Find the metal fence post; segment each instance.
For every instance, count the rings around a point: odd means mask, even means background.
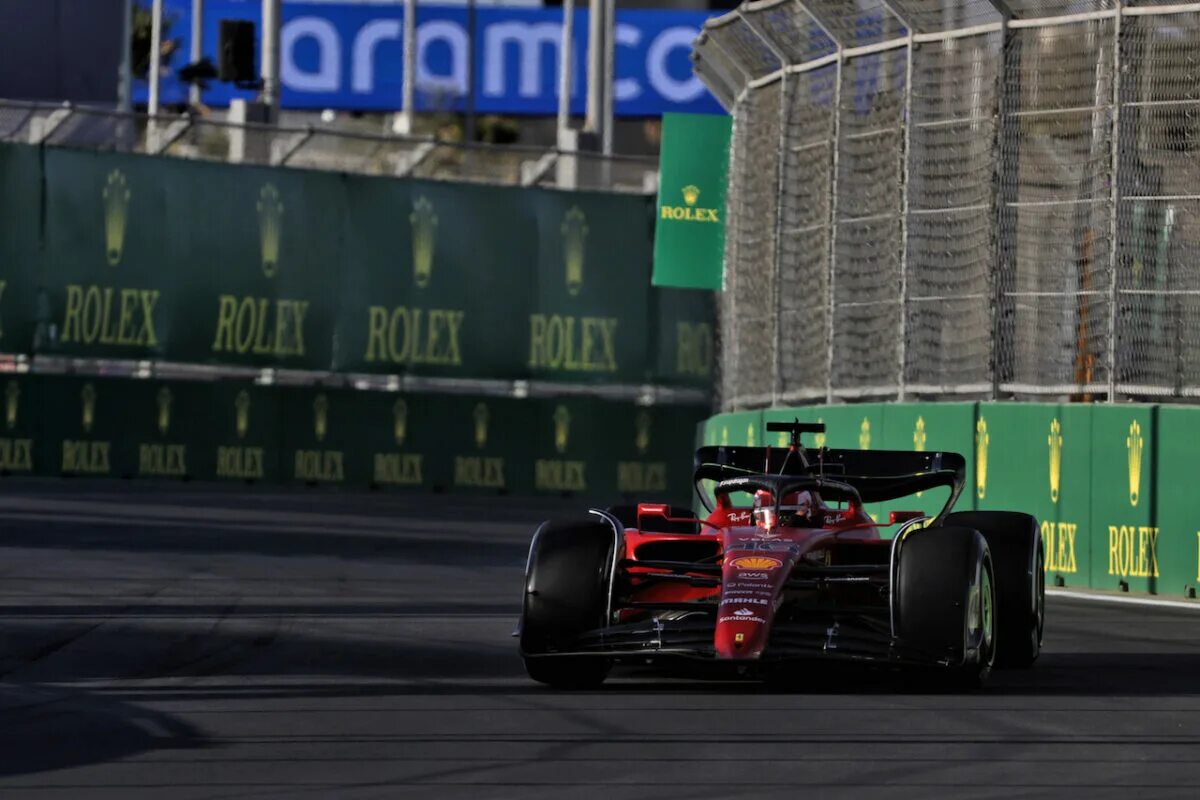
[[[1016,48],[1010,23],[1013,18],[1013,12],[1005,0],[987,0],[1001,16],[1001,56],[997,79],[997,112],[998,122],[994,139],[993,195],[996,199],[993,259],[991,316],[992,334],[990,342],[991,352],[992,401],[999,399],[1003,368],[1003,338],[1005,333],[1003,305],[1004,301],[1004,281],[1007,270],[1015,270],[1015,254],[1007,254],[1003,237],[1008,229],[1015,231],[1015,213],[1010,204],[1015,200],[1016,180],[1006,181],[1005,146],[1019,146],[1019,133],[1015,119],[1010,122],[1010,111],[1020,105],[1020,86],[1010,88],[1007,78]]]
[[[833,142],[831,170],[829,258],[827,344],[827,379],[826,404],[832,404],[834,397],[834,357],[836,294],[836,263],[839,169],[841,100],[843,72],[845,60],[843,46],[838,42],[835,80],[833,125],[832,138]]]
[[[1121,90],[1121,39],[1123,8],[1122,0],[1115,0],[1115,10],[1113,40],[1113,69],[1110,156],[1110,250],[1109,254],[1110,282],[1108,291],[1109,309],[1108,332],[1108,402],[1115,402],[1116,396],[1117,343],[1116,334],[1117,302],[1118,241],[1119,165],[1120,158],[1119,143]]]

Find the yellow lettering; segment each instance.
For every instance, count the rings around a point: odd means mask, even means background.
[[[505,487],[504,462],[503,458],[472,456],[456,456],[455,461],[455,473],[454,482],[456,486],[472,488],[493,488],[497,489]]]
[[[371,362],[386,358],[388,353],[386,339],[387,313],[386,309],[380,306],[371,306],[368,311],[368,342],[365,360]]]
[[[308,482],[339,482],[344,480],[344,471],[343,452],[337,451],[297,450],[294,454],[294,478]]]
[[[101,344],[113,344],[117,342],[116,331],[110,329],[109,324],[113,295],[113,291],[112,287],[105,287],[103,291],[103,303],[100,340]]]
[[[272,354],[272,343],[266,339],[266,324],[270,309],[269,300],[265,298],[257,298],[257,309],[254,313],[254,342],[252,346],[252,352],[256,354]]]
[[[0,442],[0,470],[6,473],[17,472],[27,472],[32,471],[32,439],[14,439],[2,438]]]
[[[178,444],[139,444],[139,473],[148,476],[181,477],[187,475],[186,462],[186,446]]]
[[[403,485],[420,485],[422,481],[422,458],[421,454],[401,453],[375,453],[374,458],[374,482],[378,484]]]
[[[530,318],[530,367],[550,370],[608,372],[617,371],[615,334],[618,322],[616,318],[582,317],[534,314]]]
[[[253,479],[260,479],[264,477],[264,464],[263,449],[259,447],[223,447],[217,447],[217,473],[218,477],[248,480]]]
[[[101,329],[102,303],[100,289],[96,286],[89,286],[85,294],[83,314],[84,324],[82,339],[84,343],[91,344],[99,337]]]
[[[65,473],[88,474],[106,474],[110,471],[109,450],[109,442],[77,440],[63,440],[62,445],[62,462],[61,471]]]
[[[586,490],[585,463],[581,461],[538,459],[535,463],[535,487],[539,490],[569,492]]]
[[[230,351],[234,350],[234,327],[237,310],[237,299],[231,295],[220,295],[219,300],[218,317],[216,334],[212,348],[214,352]]]
[[[81,338],[82,322],[83,290],[81,286],[70,284],[67,288],[67,305],[62,340],[65,343],[77,341]]]
[[[532,314],[530,318],[530,357],[528,366],[532,368],[537,367],[545,362],[545,345],[546,317],[541,314]]]
[[[1109,525],[1109,559],[1108,574],[1113,575],[1124,575],[1121,562],[1121,531],[1115,526]]]
[[[117,339],[119,344],[134,344],[136,340],[130,327],[134,316],[134,312],[137,307],[138,295],[137,291],[122,290],[121,297],[120,313],[117,328]]]
[[[142,329],[137,342],[150,347],[158,346],[153,321],[153,311],[160,294],[159,290],[142,290],[141,294],[143,313]]]

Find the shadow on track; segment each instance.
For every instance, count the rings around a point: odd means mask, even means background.
[[[40,772],[115,760],[150,751],[191,749],[204,746],[204,737],[198,729],[173,716],[141,708],[125,701],[77,691],[70,691],[36,685],[2,683],[0,687],[0,777]]]

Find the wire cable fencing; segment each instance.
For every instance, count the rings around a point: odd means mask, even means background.
[[[820,400],[1002,397],[1160,400],[1200,395],[1200,3],[1167,5],[1111,0],[757,0],[708,22],[692,49],[695,70],[735,117],[731,157],[719,396],[725,410]]]

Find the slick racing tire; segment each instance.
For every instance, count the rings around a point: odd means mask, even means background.
[[[898,634],[906,649],[949,667],[949,674],[939,673],[951,688],[977,688],[989,673],[995,656],[997,614],[994,575],[987,543],[982,534],[970,527],[935,527],[909,532],[900,544],[895,588]]]
[[[1037,519],[1028,514],[1003,511],[956,512],[947,516],[946,524],[974,528],[980,531],[988,542],[996,576],[998,616],[996,667],[1029,668],[1039,656],[1043,642],[1045,598],[1044,548]]]
[[[607,611],[609,583],[613,560],[614,532],[609,525],[598,520],[581,519],[545,522],[535,534],[530,548],[520,629],[520,645],[527,672],[533,680],[559,688],[591,688],[603,682],[611,666],[610,660],[601,656],[557,655],[572,650],[579,635],[604,626]]]

